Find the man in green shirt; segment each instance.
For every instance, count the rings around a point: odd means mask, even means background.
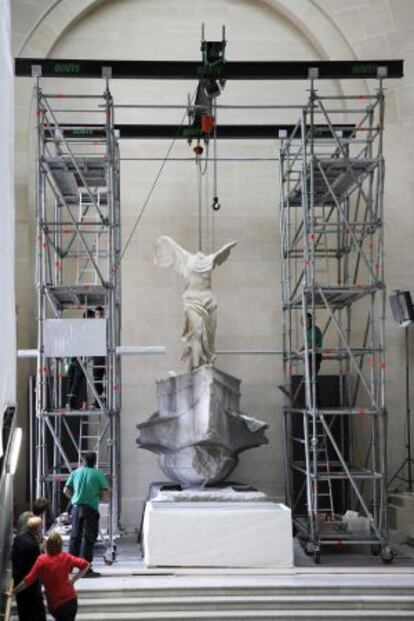
[[[313,319],[311,313],[307,313],[306,335],[309,352],[310,352],[309,357],[310,374],[312,379],[313,371],[312,354],[312,350],[315,349],[315,375],[318,375],[320,368],[322,360],[322,355],[321,351],[323,344],[323,338],[322,333],[320,329],[317,325],[313,325]]]
[[[318,376],[322,360],[322,354],[323,338],[322,333],[319,327],[313,324],[313,318],[311,313],[306,313],[306,337],[308,348],[308,359],[310,378],[310,382],[313,382],[314,377],[313,372],[313,350],[315,350],[315,373],[316,395],[316,403],[320,405],[320,394]],[[304,351],[304,345],[300,351]],[[303,321],[301,317],[301,322],[303,326]],[[303,364],[307,364],[305,360]]]
[[[104,475],[96,466],[96,453],[90,452],[83,456],[84,465],[71,473],[65,484],[64,493],[70,499],[73,506],[71,515],[72,523],[69,552],[75,556],[83,558],[92,564],[93,554],[93,548],[99,532],[99,501],[108,501],[108,485]],[[85,577],[99,577],[99,573],[90,568]]]

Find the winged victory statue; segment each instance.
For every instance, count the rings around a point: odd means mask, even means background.
[[[213,364],[215,359],[215,337],[217,321],[217,301],[212,291],[212,271],[227,260],[233,247],[238,243],[234,241],[225,245],[215,253],[207,255],[201,252],[191,253],[183,248],[169,236],[159,236],[154,245],[154,258],[157,265],[166,268],[172,268],[183,277],[185,285],[183,296],[184,312],[184,323],[182,339],[187,345],[181,358],[187,362],[190,371],[206,364]]]

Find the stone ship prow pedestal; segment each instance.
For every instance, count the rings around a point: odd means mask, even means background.
[[[171,480],[186,486],[205,486],[220,482],[229,476],[238,463],[238,453],[268,442],[265,432],[268,427],[266,423],[253,418],[240,411],[240,380],[208,364],[190,372],[174,375],[157,381],[158,410],[147,422],[137,425],[139,432],[138,445],[159,454],[160,467]]]

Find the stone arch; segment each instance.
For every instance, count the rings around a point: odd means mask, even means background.
[[[323,60],[334,59],[354,60],[355,56],[352,47],[332,18],[321,8],[317,4],[316,0],[259,0],[264,4],[287,19],[312,45]],[[30,30],[20,48],[16,56],[43,57],[48,57],[59,39],[76,23],[108,0],[55,0],[52,4],[41,16]],[[353,80],[347,82],[346,89],[339,83],[341,93],[346,92],[350,94],[369,92],[368,85],[365,80]]]
[[[55,0],[43,13],[38,19],[29,31],[19,49],[16,57],[48,57],[51,51],[61,37],[77,22],[108,0]]]
[[[316,49],[323,60],[332,60],[336,58],[344,60],[355,60],[356,58],[352,48],[333,19],[328,16],[326,12],[316,5],[315,0],[301,0],[292,2],[291,0],[262,0],[262,2],[273,8],[277,12],[282,15],[291,22],[312,45]]]
[[[316,49],[322,58],[331,59],[337,56],[343,59],[355,60],[355,55],[350,45],[333,20],[312,0],[262,0],[260,1],[288,19]],[[47,57],[59,39],[71,26],[108,0],[56,0],[43,13],[29,31],[16,56],[34,56]]]

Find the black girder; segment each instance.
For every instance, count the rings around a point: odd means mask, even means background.
[[[112,79],[159,79],[196,80],[206,76],[206,70],[199,61],[148,61],[114,60],[56,59],[33,58],[15,58],[15,75],[21,77],[32,77],[32,65],[40,65],[42,77],[87,78],[102,78],[102,68],[111,67]],[[378,67],[386,67],[388,78],[403,78],[403,60],[393,60],[322,61],[229,61],[208,71],[208,77],[230,80],[307,80],[310,67],[319,69],[319,79],[339,79],[376,78]]]
[[[119,131],[120,139],[192,139],[203,138],[204,134],[197,132],[196,128],[186,125],[179,126],[175,125],[162,125],[116,124],[115,129]],[[271,139],[276,140],[282,137],[281,132],[289,137],[296,126],[287,124],[258,125],[218,125],[216,129],[218,139]],[[105,138],[106,132],[102,125],[75,125],[63,124],[58,127],[63,131],[65,138],[85,139],[94,139]],[[332,133],[327,125],[314,125],[314,136],[324,138],[332,138]],[[341,125],[333,125],[336,131],[342,131],[344,136],[350,136],[355,126],[351,124],[343,124]],[[299,138],[301,133],[298,128],[296,134]],[[44,133],[51,133],[45,128]]]

